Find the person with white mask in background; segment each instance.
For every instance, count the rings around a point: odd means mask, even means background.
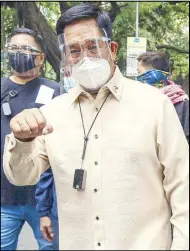
[[[73,78],[71,77],[64,77],[64,89],[67,94],[68,92],[71,88],[75,87],[75,82]]]
[[[155,88],[130,79],[124,78],[115,62],[118,44],[112,40],[112,27],[110,19],[107,13],[101,11],[97,6],[90,3],[84,3],[75,6],[66,11],[57,22],[56,28],[64,65],[70,69],[71,75],[76,81],[76,86],[66,94],[56,98],[47,105],[39,109],[26,110],[15,117],[10,122],[12,133],[7,136],[4,157],[4,170],[11,183],[19,185],[35,184],[43,172],[51,166],[55,180],[59,217],[59,244],[61,250],[73,249],[78,250],[114,250],[153,250],[188,250],[189,246],[188,217],[189,210],[188,197],[188,145],[179,120],[172,104],[165,95]]]
[[[65,92],[68,93],[68,91],[74,87],[75,87],[76,83],[75,79],[71,76],[71,74],[69,70],[65,70],[64,72],[63,83],[63,87]]]

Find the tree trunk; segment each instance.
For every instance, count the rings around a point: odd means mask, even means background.
[[[113,23],[117,16],[121,11],[121,8],[129,6],[128,5],[128,3],[123,4],[125,5],[120,5],[116,2],[113,1],[113,3],[111,0],[110,5],[111,3],[111,8],[108,14],[109,14],[109,16],[112,22]]]
[[[61,58],[59,49],[58,44],[57,36],[56,34],[50,26],[45,18],[38,8],[35,2],[24,2],[24,19],[25,27],[29,28],[38,32],[43,38],[47,49],[46,53],[47,59],[53,68],[57,75],[57,80],[59,80],[60,76],[60,62]]]

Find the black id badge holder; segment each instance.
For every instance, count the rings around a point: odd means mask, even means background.
[[[75,169],[74,178],[73,184],[73,188],[79,190],[83,190],[85,189],[86,177],[87,173],[86,170],[82,169]]]

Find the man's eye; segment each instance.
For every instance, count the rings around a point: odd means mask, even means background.
[[[98,46],[97,45],[93,45],[89,47],[88,50],[91,51],[97,51],[98,50]]]
[[[18,50],[19,48],[15,46],[11,46],[13,47],[8,47],[9,50]]]
[[[80,53],[80,50],[73,49],[71,50],[70,51],[71,54]]]
[[[93,45],[88,48],[92,49],[97,49],[99,47],[97,45]]]

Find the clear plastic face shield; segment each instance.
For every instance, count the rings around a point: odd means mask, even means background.
[[[111,68],[110,67],[113,62],[110,44],[111,43],[111,39],[107,37],[106,32],[98,27],[94,28],[84,27],[80,31],[76,31],[71,33],[66,32],[58,36],[59,44],[59,48],[61,52],[62,58],[62,66],[65,73],[65,77],[72,77],[75,81],[86,89],[92,92],[100,89],[104,85],[105,85],[110,76],[111,72]]]
[[[35,42],[33,37],[27,34],[17,34],[10,38],[8,39],[6,44],[5,44],[3,53],[4,55],[4,60],[3,64],[4,68],[8,72],[20,77],[24,77],[29,78],[38,75],[43,64],[44,60],[44,54],[41,49],[36,42]]]

